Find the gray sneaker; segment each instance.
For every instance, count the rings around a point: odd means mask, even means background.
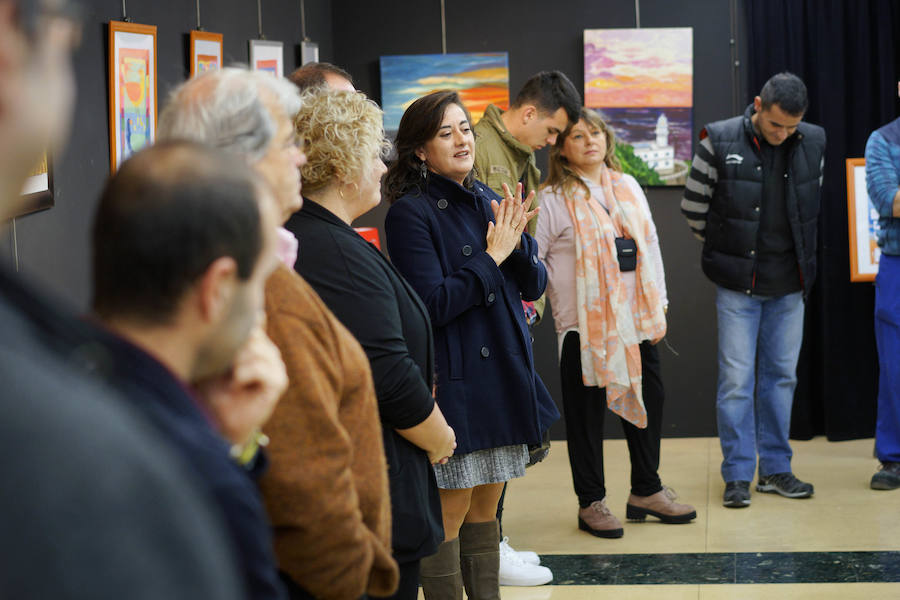
[[[751,505],[750,489],[749,491],[750,482],[746,481],[733,481],[727,482],[723,498],[723,506],[731,508],[743,508]]]
[[[880,466],[878,471],[872,476],[870,485],[871,489],[880,490],[891,490],[900,488],[900,462],[883,462]]]
[[[757,483],[756,490],[760,492],[775,493],[790,498],[808,498],[814,494],[814,489],[813,485],[802,481],[798,479],[790,472],[786,472],[765,476],[760,476]]]

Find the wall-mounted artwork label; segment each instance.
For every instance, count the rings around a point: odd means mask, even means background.
[[[473,125],[479,121],[488,105],[495,104],[502,110],[507,110],[509,103],[509,77],[508,54],[504,52],[489,53],[461,53],[455,54],[382,56],[380,60],[382,99],[386,132],[391,139],[395,136],[401,117],[408,106],[417,99],[434,91],[448,89],[456,91],[471,114]]]
[[[254,40],[250,40],[250,62],[252,70],[267,72],[277,77],[282,77],[284,69],[283,48],[283,43],[275,41]]]
[[[221,34],[194,30],[190,34],[190,76],[192,77],[207,71],[222,68],[223,64],[223,35]]]
[[[155,138],[157,104],[156,99],[157,82],[156,71],[156,27],[152,26],[112,21],[110,25],[110,62],[109,66],[111,171],[115,171],[130,155],[153,142]]]
[[[617,152],[625,172],[632,174],[642,185],[678,186],[686,182],[692,156],[692,137],[693,119],[692,28],[642,28],[638,29],[593,29],[584,31],[584,89],[585,105],[598,110],[615,131],[620,143]]]

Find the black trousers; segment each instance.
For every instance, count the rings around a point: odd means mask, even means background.
[[[583,384],[578,331],[570,331],[564,336],[560,367],[563,403],[569,457],[575,491],[582,509],[606,496],[603,456],[604,423],[607,407],[605,388],[587,387]],[[648,496],[659,492],[662,488],[658,472],[664,391],[661,376],[658,349],[647,341],[640,345],[643,382],[642,388],[648,423],[645,429],[638,428],[624,419],[620,419],[622,423],[631,461],[631,493],[638,496]]]

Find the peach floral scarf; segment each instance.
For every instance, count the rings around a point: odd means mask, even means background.
[[[655,265],[649,258],[647,243],[651,226],[623,175],[604,166],[601,176],[601,184],[609,211],[581,185],[570,185],[564,195],[574,226],[576,253],[576,287],[582,370],[584,385],[606,388],[607,404],[612,411],[640,428],[646,428],[647,417],[642,395],[642,368],[639,345],[644,340],[659,341],[666,333],[666,321],[655,274]],[[635,240],[638,249],[634,301],[629,303],[628,290],[618,266],[615,238],[621,234]]]

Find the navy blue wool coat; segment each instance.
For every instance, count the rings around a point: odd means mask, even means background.
[[[542,433],[560,416],[555,404],[535,371],[530,335],[520,300],[535,300],[543,294],[547,280],[546,268],[538,258],[537,242],[527,233],[522,235],[522,249],[514,251],[499,267],[485,251],[487,226],[494,218],[489,202],[500,197],[484,184],[476,181],[471,191],[439,175],[429,174],[427,183],[397,200],[389,211],[385,223],[386,239],[391,259],[426,304],[434,328],[437,393],[437,401],[457,437],[457,454],[515,444],[540,444]]]

